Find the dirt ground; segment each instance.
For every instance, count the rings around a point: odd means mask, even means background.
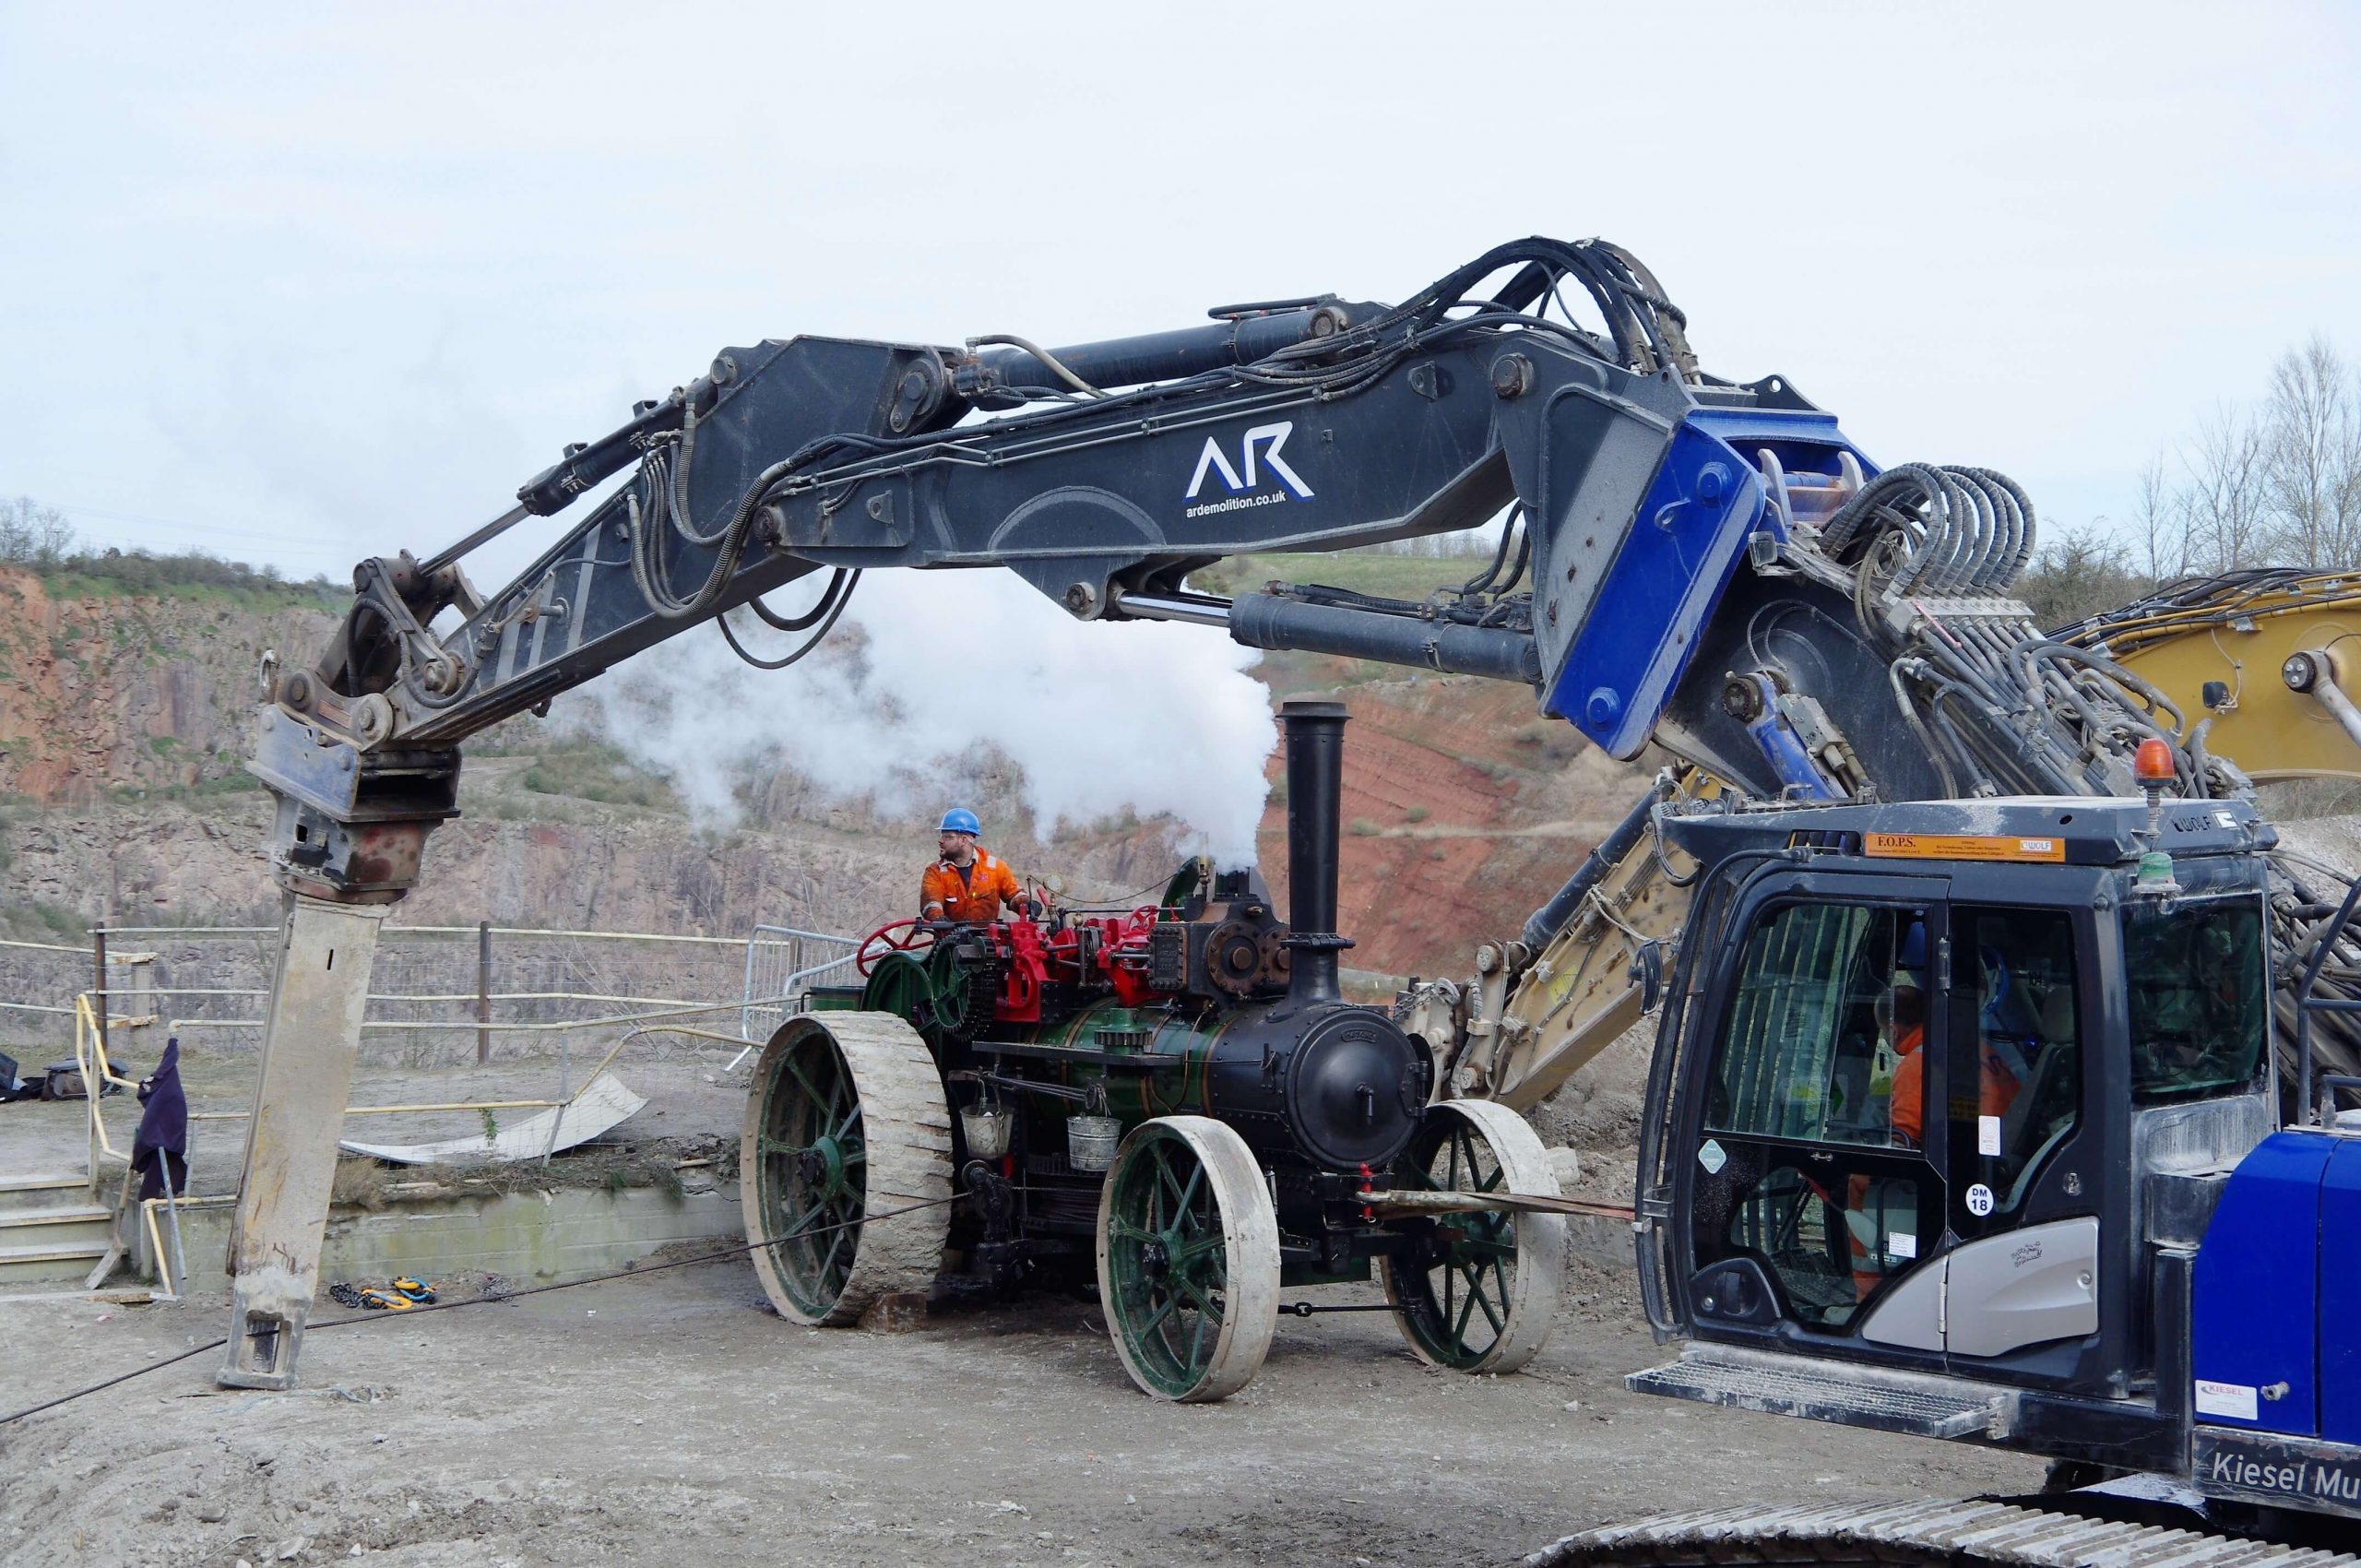
[[[1961,1495],[2035,1486],[2041,1467],[2022,1458],[1638,1397],[1620,1377],[1662,1358],[1640,1323],[1628,1253],[1613,1249],[1572,1259],[1551,1344],[1524,1374],[1478,1380],[1430,1371],[1411,1357],[1382,1313],[1285,1320],[1263,1375],[1226,1405],[1181,1408],[1149,1401],[1123,1374],[1095,1304],[1056,1298],[938,1315],[914,1334],[802,1330],[773,1315],[742,1256],[424,1315],[351,1314],[324,1300],[291,1395],[218,1391],[219,1349],[0,1429],[0,1564],[183,1565],[362,1561],[451,1568],[516,1564],[1052,1564],[1278,1563],[1324,1568],[1507,1563],[1574,1528],[1659,1510],[1748,1501]],[[132,1309],[61,1299],[0,1303],[0,1413],[213,1340],[228,1328],[225,1294]],[[617,1064],[651,1106],[611,1135],[658,1150],[733,1131],[744,1089],[721,1053]],[[549,1064],[501,1063],[446,1075],[363,1068],[354,1104],[546,1094]],[[8,1167],[71,1164],[83,1146],[80,1104],[0,1106]],[[1621,1063],[1605,1063],[1596,1083],[1539,1120],[1551,1138],[1609,1138],[1628,1116]],[[233,1191],[243,1125],[200,1122],[194,1190]],[[191,1073],[197,1109],[242,1108],[252,1064],[220,1060]],[[1584,1195],[1629,1200],[1629,1151],[1586,1148]],[[464,1130],[462,1118],[399,1120],[402,1139]],[[120,1143],[136,1120],[126,1095],[105,1102]],[[1376,1301],[1360,1286],[1310,1293],[1320,1301]]]
[[[1262,1376],[1225,1405],[1181,1408],[1149,1401],[1126,1380],[1091,1304],[1050,1300],[945,1317],[907,1335],[801,1329],[770,1313],[744,1261],[713,1263],[412,1318],[374,1314],[306,1342],[303,1389],[281,1396],[215,1390],[216,1350],[0,1430],[0,1562],[217,1565],[362,1561],[445,1568],[523,1564],[1146,1564],[1461,1565],[1507,1562],[1575,1527],[1667,1508],[1776,1500],[1954,1495],[2036,1485],[2040,1467],[2021,1458],[1638,1397],[1619,1380],[1659,1353],[1632,1322],[1624,1268],[1578,1258],[1552,1343],[1525,1374],[1474,1379],[1431,1371],[1410,1358],[1382,1313],[1286,1321]],[[0,1408],[12,1408],[218,1336],[227,1324],[218,1296],[134,1310],[51,1301],[6,1306]]]

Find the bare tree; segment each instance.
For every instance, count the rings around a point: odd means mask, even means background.
[[[2282,354],[2274,365],[2271,388],[2262,410],[2262,454],[2266,493],[2272,517],[2272,552],[2284,563],[2319,569],[2361,564],[2361,394],[2355,373],[2324,336],[2315,333],[2303,346]]]
[[[2133,520],[2142,552],[2148,579],[2161,585],[2187,575],[2189,569],[2189,530],[2186,496],[2168,481],[2165,459],[2161,455],[2152,458],[2141,473],[2133,507]]]
[[[72,549],[75,529],[61,511],[42,505],[26,495],[11,500],[0,498],[0,562],[42,566],[56,565]]]
[[[2240,408],[2219,404],[2179,453],[2189,481],[2180,494],[2187,528],[2185,570],[2225,573],[2264,563],[2271,519],[2262,425]]]

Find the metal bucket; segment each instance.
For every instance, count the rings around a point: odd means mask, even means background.
[[[963,1108],[959,1113],[967,1153],[972,1158],[997,1159],[1005,1156],[1010,1150],[1014,1123],[1014,1112],[1005,1106],[985,1105]]]
[[[1121,1136],[1122,1124],[1117,1117],[1093,1115],[1077,1115],[1067,1118],[1068,1157],[1070,1165],[1078,1171],[1103,1172],[1111,1169]]]

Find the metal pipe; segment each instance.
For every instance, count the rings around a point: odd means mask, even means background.
[[[1264,592],[1234,600],[1228,618],[1232,639],[1245,646],[1267,649],[1296,649],[1359,658],[1446,673],[1464,673],[1537,686],[1541,675],[1539,655],[1534,637],[1528,634],[1370,610],[1318,604]]]
[[[1661,787],[1650,789],[1607,837],[1595,848],[1559,891],[1527,920],[1520,936],[1526,946],[1536,956],[1559,934],[1602,877],[1633,848],[1648,828],[1652,813],[1666,792]]]
[[[651,1005],[701,1005],[689,999],[608,993],[545,992],[494,992],[490,993],[490,1001],[585,1001]],[[136,990],[111,994],[136,997],[179,996],[268,996],[268,991],[255,988],[156,988],[143,992]],[[476,1002],[479,992],[420,993],[370,992],[368,1001],[420,1004]],[[110,994],[87,991],[78,994],[95,996]],[[41,1009],[63,1012],[70,1009]]]
[[[668,1007],[652,1011],[584,1019],[546,1022],[494,1023],[489,1026],[494,1032],[544,1032],[587,1029],[662,1018],[741,1009],[744,1004],[742,999],[721,1003]],[[366,1020],[359,1026],[366,1030],[464,1030],[474,1027],[471,1021]],[[174,1029],[219,1028],[246,1028],[261,1027],[261,1020],[186,1018],[171,1020]]]
[[[1164,595],[1142,595],[1119,592],[1112,597],[1109,608],[1124,618],[1173,622],[1226,628],[1229,625],[1232,600],[1213,596],[1184,594]]]
[[[67,953],[78,955],[89,950],[81,945],[50,944],[18,940],[0,939],[0,947]]]
[[[479,1066],[488,1063],[491,1039],[489,1026],[491,1017],[492,928],[487,921],[479,923],[478,978],[476,1005],[479,1027],[477,1038],[477,1060]]]
[[[2361,710],[2340,686],[2338,667],[2331,653],[2325,648],[2306,650],[2288,661],[2283,671],[2288,684],[2296,691],[2308,695],[2324,707],[2356,745],[2361,745]],[[2296,659],[2308,660],[2312,669],[2300,674],[2303,683],[2297,684]]]
[[[347,1107],[342,1115],[402,1114],[512,1109],[548,1109],[571,1104],[571,1099],[563,1100],[548,1099],[417,1103],[385,1106]],[[191,1112],[191,1120],[226,1121],[250,1119],[252,1111],[219,1111],[216,1112]]]
[[[663,933],[534,928],[494,927],[491,928],[494,936],[504,936],[646,942],[742,947],[745,938],[681,935]],[[221,926],[128,926],[110,924],[105,928],[113,935],[245,935],[270,936],[277,932],[277,927]],[[388,926],[384,929],[386,935],[475,935],[479,926]]]
[[[1284,702],[1279,714],[1286,736],[1290,935],[1286,939],[1292,955],[1289,997],[1298,1005],[1338,997],[1338,952],[1353,944],[1336,933],[1343,730],[1349,716],[1346,705],[1335,701]]]
[[[172,1175],[170,1153],[160,1149],[156,1151],[157,1168],[163,1192],[163,1200],[171,1247],[172,1274],[184,1287],[188,1277],[181,1230],[178,1221],[178,1203],[180,1194],[176,1192]],[[152,1206],[149,1211],[152,1219]]]
[[[94,970],[94,987],[102,993],[106,991],[108,982],[107,967],[107,924],[102,919],[91,931]],[[102,1008],[96,1019],[96,1034],[101,1060],[105,1057],[108,1039],[108,1019]]]
[[[1382,312],[1382,306],[1323,303],[1315,308],[1293,309],[1169,331],[1050,349],[1048,354],[1061,367],[1095,388],[1107,389],[1176,379],[1256,361],[1312,338],[1329,335],[1352,320],[1364,320]],[[1016,387],[1062,388],[1068,381],[1040,357],[1021,348],[991,349],[955,367],[953,384],[961,394],[989,394]]]
[[[476,549],[496,537],[530,514],[528,507],[520,503],[452,545],[438,552],[421,564],[421,571],[429,576],[454,564]]]

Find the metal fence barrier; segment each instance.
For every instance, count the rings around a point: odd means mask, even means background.
[[[858,939],[777,925],[757,924],[746,939],[740,1034],[750,1043],[729,1065],[734,1070],[753,1048],[766,1040],[798,1004],[809,985],[849,968],[858,952]]]

